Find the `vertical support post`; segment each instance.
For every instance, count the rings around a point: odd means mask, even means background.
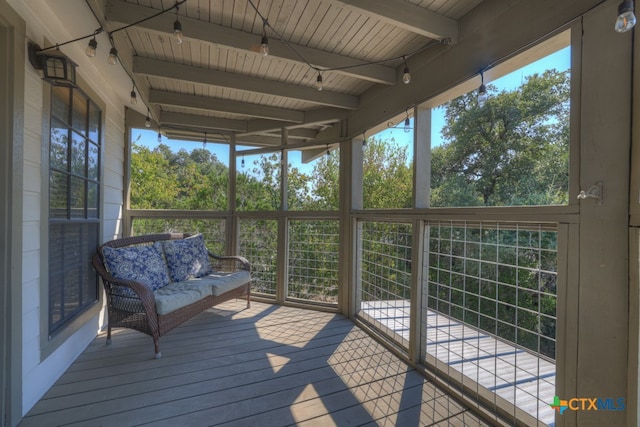
[[[276,302],[281,304],[286,300],[287,294],[288,266],[288,218],[286,214],[288,207],[287,199],[288,187],[288,151],[284,148],[281,152],[280,172],[281,182],[280,193],[281,197],[280,212],[278,222],[278,249],[276,283]],[[281,140],[282,146],[288,145],[288,129],[283,128],[281,134]]]
[[[424,244],[424,221],[420,219],[413,220],[412,253],[412,268],[411,299],[410,303],[411,307],[410,319],[409,356],[410,360],[415,363],[419,363],[421,359],[423,351],[422,350],[426,348],[426,344],[422,337],[425,327],[425,322],[422,311],[423,304],[422,285],[423,270],[422,266],[423,262]]]
[[[414,110],[414,172],[413,176],[414,205],[415,208],[428,208],[430,204],[430,189],[431,167],[431,109],[417,106]]]
[[[366,149],[364,136],[351,139],[348,151],[350,155],[346,160],[343,167],[348,168],[349,180],[346,184],[345,201],[349,204],[345,207],[346,217],[342,219],[348,223],[351,230],[349,237],[351,255],[349,259],[349,264],[351,269],[349,283],[353,284],[349,288],[350,295],[349,302],[349,317],[353,318],[359,309],[360,305],[360,278],[361,264],[360,253],[358,245],[359,227],[357,218],[349,214],[354,211],[363,209],[363,161],[364,157],[363,152]]]
[[[228,202],[228,209],[230,213],[227,217],[225,230],[226,234],[227,255],[236,255],[240,253],[240,244],[239,231],[240,221],[237,214],[236,209],[237,173],[237,163],[236,138],[235,134],[232,134],[230,139],[229,170],[229,185],[227,198]]]

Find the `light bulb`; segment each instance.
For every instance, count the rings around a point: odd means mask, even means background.
[[[411,80],[411,75],[408,67],[405,67],[403,73],[403,80],[404,84],[409,84]]]
[[[180,22],[177,18],[174,24],[174,29],[173,33],[176,38],[176,42],[179,44],[183,44],[183,38],[182,27]]]
[[[405,133],[409,133],[411,132],[411,128],[410,119],[409,120],[408,116],[404,122],[404,131]]]
[[[485,85],[483,84],[482,83],[478,90],[477,100],[478,104],[479,107],[483,107],[485,104],[488,98],[488,96]]]
[[[95,57],[96,55],[97,42],[94,36],[88,43],[87,47],[85,51],[86,55],[91,58]]]
[[[112,65],[116,65],[117,63],[118,50],[114,47],[113,46],[110,50],[109,56],[108,59],[108,63]]]
[[[147,115],[145,121],[144,125],[146,128],[150,128],[151,126],[151,119],[149,115]]]
[[[130,102],[132,105],[136,105],[137,103],[137,95],[134,89],[133,88],[130,94]]]
[[[162,136],[160,132],[158,132],[157,139],[158,143],[161,143],[162,141]]]
[[[243,168],[245,167],[245,163],[244,156],[241,160],[241,167]]]
[[[260,53],[264,56],[268,56],[269,54],[269,50],[268,39],[266,35],[264,35],[261,40]]]
[[[626,32],[632,29],[636,23],[636,18],[634,14],[634,4],[633,0],[625,0],[618,6],[618,16],[615,23],[615,31],[620,32]]]
[[[321,74],[318,74],[316,84],[316,88],[318,91],[322,91],[323,89],[323,80]]]

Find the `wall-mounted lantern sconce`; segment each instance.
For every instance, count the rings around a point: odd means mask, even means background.
[[[30,42],[28,45],[28,55],[30,63],[34,68],[43,72],[43,79],[54,85],[72,87],[76,87],[76,70],[77,64],[61,52],[58,48],[52,49],[41,49],[37,44]]]

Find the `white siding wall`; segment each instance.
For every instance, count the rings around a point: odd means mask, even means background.
[[[104,310],[84,324],[69,338],[43,360],[41,345],[42,340],[47,331],[41,329],[42,319],[46,314],[40,305],[41,289],[47,286],[47,278],[40,272],[41,256],[46,256],[46,248],[40,248],[41,237],[47,226],[46,217],[47,207],[43,185],[42,156],[43,138],[42,134],[43,114],[43,81],[27,60],[25,81],[24,132],[23,221],[21,225],[23,234],[22,276],[23,301],[22,316],[23,344],[22,348],[23,414],[27,413],[94,338],[103,324]],[[115,77],[126,81],[126,75],[119,66],[107,69],[108,75],[102,75],[107,66],[103,58],[89,59],[83,54],[85,43],[79,42],[62,49],[66,54],[79,64],[78,74],[98,96],[97,103],[105,105],[103,168],[103,225],[102,240],[109,240],[121,234],[121,220],[123,196],[124,126],[124,108],[127,92],[120,94],[120,88],[111,84]],[[55,14],[61,11],[52,9],[49,2],[38,0],[7,0],[27,23],[27,37],[42,46],[45,38],[54,42],[62,42],[93,31],[99,24],[84,17],[80,26],[73,28],[58,20]],[[76,2],[75,7],[90,13],[84,2]],[[70,2],[64,2],[68,8]]]

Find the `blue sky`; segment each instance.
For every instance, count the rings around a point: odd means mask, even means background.
[[[570,47],[567,47],[513,72],[493,81],[485,81],[485,84],[495,86],[499,91],[504,90],[513,90],[520,86],[525,81],[527,77],[537,73],[541,73],[546,70],[555,68],[556,70],[563,71],[570,68]],[[413,133],[405,133],[400,122],[399,128],[391,128],[378,133],[376,137],[380,139],[389,139],[394,138],[398,144],[412,146]],[[440,131],[444,125],[444,108],[436,108],[432,110],[432,131],[431,136],[432,146],[442,145],[443,141]],[[413,118],[410,118],[411,124],[413,127]]]
[[[496,86],[498,90],[513,90],[522,84],[527,77],[536,73],[541,73],[545,70],[554,68],[561,71],[570,69],[570,47],[567,47],[511,73],[493,81],[485,81],[485,83]],[[392,138],[400,145],[407,145],[412,152],[413,132],[405,133],[400,122],[398,128],[387,129],[377,134],[377,138],[388,140]],[[432,133],[431,138],[433,146],[442,144],[441,130],[444,125],[444,108],[434,108],[432,112]],[[152,149],[158,145],[157,136],[157,130],[141,129],[133,129],[132,134],[133,141]],[[190,152],[195,148],[202,148],[202,143],[183,141],[169,140],[163,136],[162,143],[169,145],[175,150],[184,149]],[[215,154],[219,159],[228,165],[229,149],[226,144],[209,143],[205,144],[208,150]],[[294,155],[290,155],[290,162],[299,164],[299,152]],[[410,123],[413,125],[413,118]]]

